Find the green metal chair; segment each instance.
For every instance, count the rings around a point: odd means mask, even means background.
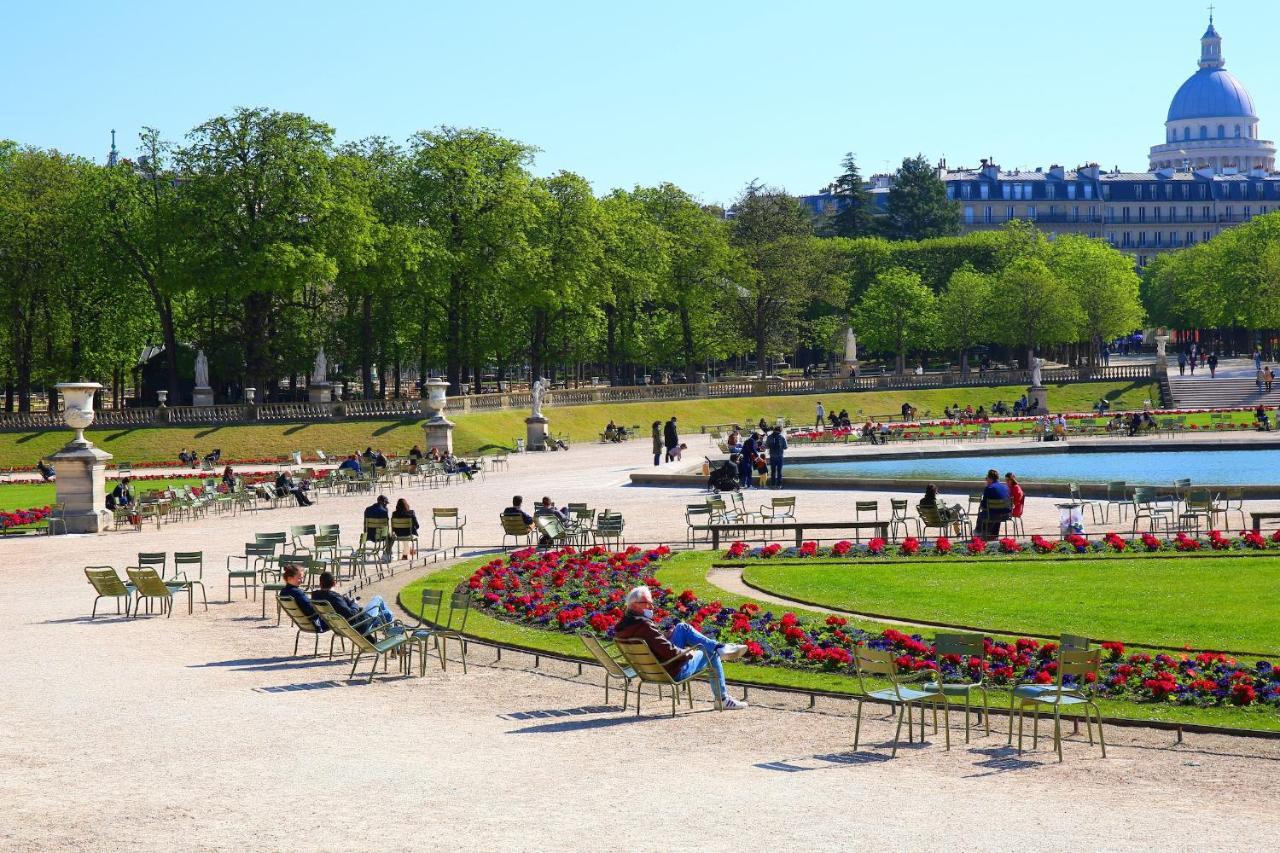
[[[355,655],[351,672],[348,678],[353,678],[359,663],[364,654],[373,654],[374,658],[368,681],[371,683],[375,674],[379,658],[383,659],[385,672],[388,665],[388,659],[393,652],[397,655],[402,674],[407,674],[406,657],[401,651],[410,638],[408,633],[402,630],[391,630],[380,628],[366,634],[336,612],[327,601],[314,601],[313,606],[320,617],[336,635],[352,644]]]
[[[246,592],[252,591],[252,595],[256,600],[259,571],[265,564],[273,558],[275,549],[273,544],[245,543],[243,555],[228,555],[226,563],[228,578],[228,602],[230,601],[234,581],[240,581],[240,588]],[[232,563],[237,560],[243,561],[243,568],[233,568]]]
[[[432,535],[432,548],[437,547],[437,539],[442,546],[444,536],[448,533],[454,534],[456,538],[456,546],[461,547],[464,543],[464,529],[466,525],[466,516],[459,513],[458,507],[434,507],[432,511],[433,528]]]
[[[411,559],[417,554],[419,547],[418,535],[414,530],[414,518],[390,518],[390,534],[393,545],[400,555],[404,557],[406,545]]]
[[[1175,509],[1172,504],[1161,504],[1154,488],[1138,486],[1134,488],[1132,500],[1133,516],[1133,535],[1137,535],[1139,522],[1146,518],[1149,531],[1155,531],[1158,525],[1163,525],[1167,535],[1170,531],[1174,523]]]
[[[641,683],[637,685],[636,706],[636,716],[640,714],[641,687],[643,683],[652,683],[658,687],[660,699],[664,687],[671,687],[671,717],[675,716],[679,692],[683,688],[690,710],[693,706],[690,684],[695,680],[701,679],[710,681],[707,668],[681,680],[675,679],[654,655],[645,641],[638,639],[620,639],[614,641],[616,646]],[[714,696],[717,708],[723,701],[723,697]]]
[[[864,515],[870,516],[873,521],[879,521],[879,509],[877,500],[870,501],[855,501],[855,521],[862,521]],[[855,529],[855,541],[861,541],[862,529]]]
[[[1012,745],[1014,719],[1016,702],[1021,699],[1034,697],[1053,689],[1053,684],[1016,684],[1010,692],[1009,721],[1007,744]],[[1088,637],[1068,634],[1061,634],[1059,641],[1059,649],[1067,651],[1087,651],[1091,645]]]
[[[925,670],[910,679],[900,676],[893,651],[872,649],[864,646],[854,646],[854,657],[859,683],[862,693],[854,697],[858,704],[855,732],[854,751],[858,750],[863,705],[867,698],[890,702],[899,706],[898,719],[891,756],[896,757],[903,721],[907,722],[909,743],[912,739],[911,706],[916,705],[920,712],[921,741],[924,737],[924,702],[933,702],[934,726],[937,730],[937,692],[941,692],[941,676],[936,670]],[[939,691],[933,693],[910,686],[910,681],[932,677]],[[949,703],[942,702],[944,712],[946,747],[950,750],[949,723]],[[868,689],[867,680],[868,676],[887,681],[890,686],[880,689]]]
[[[607,548],[612,541],[614,550],[621,550],[625,542],[623,538],[624,520],[622,515],[617,513],[611,513],[606,510],[597,517],[596,529],[592,531],[594,539],[597,543],[603,543]]]
[[[613,679],[621,680],[624,685],[624,703],[621,709],[626,710],[629,703],[629,689],[631,681],[637,677],[636,671],[619,652],[617,657],[610,653],[597,637],[588,632],[579,632],[579,637],[587,649],[604,671],[605,705],[609,703],[611,683]]]
[[[294,551],[313,551],[314,541],[308,542],[308,537],[314,538],[317,534],[317,526],[314,524],[306,524],[304,525],[294,525],[290,526],[289,531],[290,537]]]
[[[981,667],[974,668],[968,667],[968,661],[975,658],[980,662],[985,659],[984,637],[980,634],[960,633],[945,633],[935,636],[935,651],[939,659],[955,657],[951,662],[960,667],[961,673],[969,673],[969,678],[962,677],[958,680],[950,680],[943,678],[938,682],[924,684],[921,689],[935,696],[931,701],[949,704],[955,699],[957,704],[963,703],[965,715],[965,742],[970,743],[970,712],[975,691],[980,693],[982,701],[982,715],[987,735],[990,735],[990,723],[988,693],[985,683],[985,676]]]
[[[153,568],[127,567],[126,572],[134,588],[135,594],[132,616],[137,617],[142,600],[160,600],[161,613],[171,618],[173,606],[173,590]]]
[[[117,612],[120,616],[120,600],[124,600],[124,610],[123,615],[128,616],[130,611],[131,597],[134,591],[132,584],[121,579],[114,568],[109,566],[90,566],[85,568],[85,575],[97,594],[94,600],[91,616],[91,620],[96,618],[96,608],[100,600],[104,598],[115,598],[117,605]]]
[[[407,649],[409,659],[406,666],[411,668],[413,652],[418,651],[420,676],[425,676],[428,645],[434,641],[437,651],[440,645],[438,630],[443,598],[443,591],[439,589],[424,588],[421,593],[418,623],[408,628],[410,643]],[[428,613],[432,614],[428,620]]]
[[[1106,489],[1106,506],[1104,520],[1109,522],[1109,513],[1111,508],[1116,508],[1120,521],[1124,521],[1127,513],[1132,507],[1131,498],[1126,481],[1108,481]]]
[[[435,634],[438,644],[439,654],[442,670],[447,669],[447,641],[451,639],[457,640],[459,644],[464,675],[467,671],[466,659],[467,647],[465,632],[466,624],[472,602],[472,598],[469,591],[458,591],[451,594],[449,610],[442,623],[437,615]],[[455,618],[459,623],[454,625]]]
[[[507,551],[506,539],[510,538],[515,540],[515,547],[526,547],[532,544],[533,530],[532,526],[526,523],[520,515],[500,513],[500,521],[503,531],[502,548]]]
[[[549,543],[552,547],[574,544],[575,538],[567,529],[559,517],[551,514],[536,515],[534,521],[541,537],[540,545]]]
[[[904,538],[910,531],[910,525],[914,524],[917,537],[924,536],[920,518],[908,516],[909,504],[908,499],[890,499],[891,515],[889,521],[889,527],[890,537],[895,539]],[[902,536],[898,538],[897,533],[900,527]]]
[[[1090,673],[1096,676],[1101,662],[1101,649],[1075,651],[1062,649],[1059,653],[1055,684],[1051,689],[1034,696],[1022,698],[1018,707],[1019,728],[1018,749],[1020,755],[1023,751],[1023,720],[1026,708],[1031,707],[1033,711],[1033,749],[1037,747],[1040,706],[1052,707],[1054,716],[1054,743],[1059,762],[1063,761],[1061,726],[1061,708],[1066,707],[1083,707],[1086,727],[1090,745],[1093,744],[1092,727],[1089,714],[1091,708],[1097,719],[1102,757],[1106,756],[1100,711],[1094,702],[1087,697],[1081,685]],[[1065,676],[1071,676],[1076,679],[1073,685],[1064,685]]]
[[[183,551],[174,553],[174,578],[189,578],[188,570],[193,569],[197,576],[198,581],[203,579],[203,551]]]
[[[162,579],[167,574],[167,552],[140,552],[137,556],[137,561],[136,566],[142,568],[151,568],[155,569]]]
[[[291,598],[281,596],[278,600],[278,610],[288,615],[296,629],[295,642],[293,655],[297,657],[300,640],[303,634],[315,635],[315,642],[313,656],[319,656],[318,646],[320,635],[328,630],[325,622],[321,619],[319,627],[315,620],[303,613],[298,603]],[[337,637],[336,632],[331,632],[331,640],[329,658],[333,659],[334,649],[334,643]]]

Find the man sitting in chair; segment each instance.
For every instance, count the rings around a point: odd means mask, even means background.
[[[996,539],[999,535],[1001,524],[1011,516],[1011,497],[1009,488],[1000,479],[998,472],[994,469],[989,469],[978,512],[976,530],[978,536],[988,541]],[[1003,501],[1007,505],[1001,508],[988,508],[989,501]]]
[[[626,612],[615,628],[615,638],[620,639],[639,639],[644,641],[654,656],[674,679],[682,680],[708,667],[711,671],[711,687],[722,710],[739,710],[747,707],[747,702],[728,696],[721,661],[739,659],[746,651],[746,646],[737,644],[721,644],[703,635],[689,624],[682,622],[676,625],[668,638],[653,620],[653,602],[652,593],[648,586],[638,586],[628,593],[625,600]]]
[[[311,591],[310,598],[314,601],[324,601],[330,604],[336,612],[364,634],[368,634],[376,629],[394,623],[394,617],[381,596],[376,596],[366,605],[362,607],[357,601],[336,591],[334,587],[335,579],[331,571],[323,571],[319,578],[319,589]]]
[[[502,515],[520,517],[523,521],[525,525],[533,525],[533,518],[529,514],[522,509],[522,496],[517,495],[512,498],[512,504],[509,508],[504,509]]]

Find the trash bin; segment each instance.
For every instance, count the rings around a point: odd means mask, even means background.
[[[1078,503],[1056,504],[1060,514],[1060,532],[1063,537],[1074,534],[1084,535],[1082,505]]]

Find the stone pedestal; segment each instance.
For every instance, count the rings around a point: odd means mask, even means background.
[[[103,529],[101,512],[105,507],[105,464],[114,457],[86,442],[73,441],[50,458],[56,469],[56,501],[65,505],[66,532],[71,533],[95,533]]]
[[[433,449],[443,454],[452,452],[452,434],[455,427],[454,423],[443,417],[429,420],[424,423],[425,441],[428,452]]]
[[[525,419],[527,430],[527,450],[534,451],[542,451],[546,449],[546,439],[548,435],[549,420],[543,416],[531,417]]]
[[[214,405],[214,395],[211,387],[205,386],[198,386],[193,389],[193,406],[198,407],[210,407]]]
[[[1032,415],[1045,415],[1050,413],[1048,395],[1048,389],[1043,386],[1032,386],[1027,389],[1028,403],[1028,407],[1025,414]]]
[[[328,383],[317,383],[308,386],[308,399],[310,403],[326,404],[332,402],[332,386]]]

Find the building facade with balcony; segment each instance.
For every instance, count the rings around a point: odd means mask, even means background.
[[[990,157],[975,168],[951,168],[940,162],[937,174],[960,209],[962,232],[996,229],[1013,220],[1030,220],[1051,237],[1068,232],[1105,240],[1133,256],[1140,268],[1158,253],[1208,240],[1223,229],[1280,208],[1280,174],[1275,173],[1275,145],[1258,137],[1258,121],[1249,92],[1222,66],[1221,39],[1211,21],[1201,41],[1200,69],[1179,88],[1170,105],[1166,123],[1166,142],[1151,148],[1148,172],[1102,171],[1095,162],[1069,170],[1057,165],[1031,170],[1005,171]],[[828,192],[801,198],[816,216],[838,211],[842,199]],[[875,175],[866,186],[878,210],[885,210],[893,175]]]

